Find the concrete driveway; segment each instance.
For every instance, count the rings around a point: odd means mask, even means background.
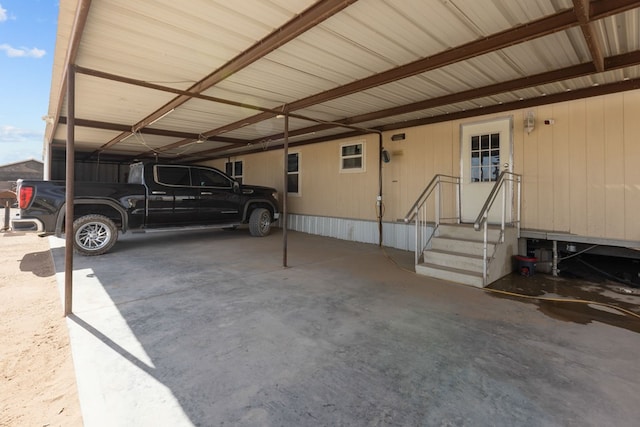
[[[640,324],[623,318],[624,328],[597,321],[577,323],[556,319],[529,302],[495,297],[481,290],[420,277],[397,267],[379,247],[289,232],[289,268],[282,269],[281,235],[278,231],[267,238],[252,238],[246,230],[229,231],[124,235],[109,254],[97,257],[74,257],[74,313],[68,321],[83,417],[87,426],[359,426],[476,425],[533,426],[637,425],[640,415],[640,362]],[[63,287],[64,250],[60,239],[50,238],[59,284]],[[412,254],[392,250],[392,256],[402,264],[411,262]],[[604,314],[622,318],[617,312]]]

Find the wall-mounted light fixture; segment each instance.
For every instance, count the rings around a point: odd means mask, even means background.
[[[534,130],[535,124],[535,116],[533,111],[529,111],[525,114],[524,121],[524,129],[527,134],[529,134]]]
[[[394,141],[404,140],[405,138],[405,133],[398,133],[400,134],[395,134],[391,136],[391,140]]]
[[[381,153],[382,155],[382,161],[385,163],[389,163],[391,159],[390,154],[387,150],[383,149]]]

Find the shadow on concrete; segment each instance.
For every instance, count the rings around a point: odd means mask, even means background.
[[[36,252],[25,254],[20,262],[20,270],[26,272],[30,272],[39,277],[48,277],[53,276],[55,272],[50,262],[44,262],[44,260],[49,260],[51,256],[51,251],[42,251],[40,252]]]
[[[119,345],[105,334],[75,314],[71,313],[66,317],[71,321],[78,325],[103,343],[105,345],[141,370],[154,377],[154,370],[152,369],[146,364],[124,348]]]

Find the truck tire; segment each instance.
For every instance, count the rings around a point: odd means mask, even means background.
[[[118,231],[113,221],[102,215],[93,214],[83,216],[75,220],[73,224],[74,236],[74,249],[80,254],[87,256],[93,256],[103,254],[110,250],[117,241]]]
[[[271,224],[271,214],[269,210],[264,208],[255,208],[251,213],[249,223],[250,232],[252,236],[261,237],[267,236],[270,232]]]

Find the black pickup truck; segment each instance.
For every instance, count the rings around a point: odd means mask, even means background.
[[[111,249],[117,240],[118,232],[138,232],[198,228],[215,228],[234,229],[243,224],[248,224],[252,236],[264,236],[269,234],[272,222],[279,218],[278,195],[276,189],[241,184],[217,169],[204,166],[148,163],[131,164],[127,183],[75,182],[73,237],[75,251],[84,255],[100,255]],[[65,181],[46,181],[18,180],[17,192],[20,212],[12,221],[12,229],[17,230],[33,230],[45,235],[62,235],[65,231]]]

